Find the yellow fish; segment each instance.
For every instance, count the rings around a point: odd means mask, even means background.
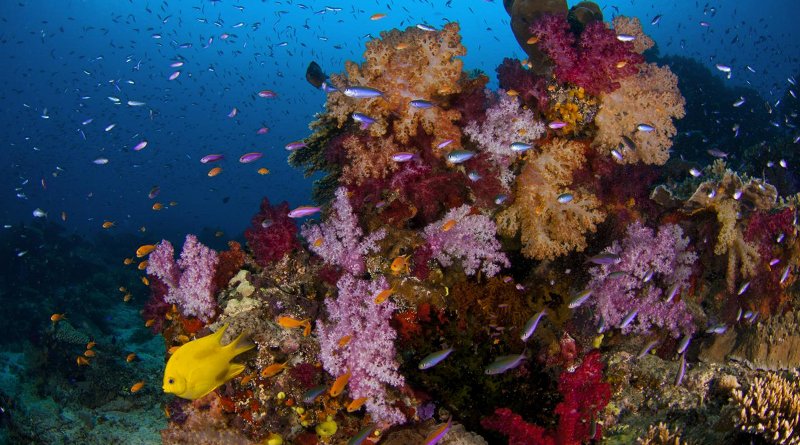
[[[245,333],[240,334],[237,338],[227,345],[221,345],[220,341],[229,324],[226,324],[214,334],[191,341],[183,345],[172,354],[167,363],[163,380],[163,389],[165,393],[171,393],[185,399],[193,400],[203,397],[226,382],[232,379],[244,371],[245,365],[230,362],[236,356],[255,347],[252,343],[242,342]]]

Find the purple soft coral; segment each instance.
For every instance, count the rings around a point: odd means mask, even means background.
[[[159,278],[169,289],[164,298],[165,303],[178,304],[184,316],[195,316],[205,322],[209,321],[214,316],[217,306],[214,296],[213,279],[218,260],[217,253],[199,242],[196,236],[190,234],[186,236],[181,255],[176,264],[173,258],[174,252],[173,245],[164,239],[149,256],[148,261],[147,273]]]
[[[432,255],[441,265],[446,267],[451,265],[454,259],[459,259],[464,270],[467,275],[474,275],[480,267],[487,276],[491,277],[498,273],[501,267],[509,267],[510,263],[505,254],[500,250],[501,246],[496,237],[496,225],[489,217],[480,214],[470,215],[470,206],[464,205],[448,212],[441,221],[435,222],[427,226],[424,230],[425,237],[432,251]]]
[[[404,383],[404,378],[397,370],[399,365],[395,357],[394,341],[397,333],[390,325],[390,320],[395,307],[394,302],[386,301],[380,304],[373,303],[373,296],[389,287],[384,276],[371,281],[358,279],[348,274],[344,274],[337,283],[338,297],[326,300],[328,322],[317,321],[317,326],[321,352],[321,360],[326,371],[336,377],[350,372],[349,390],[353,399],[367,396],[366,409],[375,421],[399,425],[407,420],[397,408],[392,407],[386,399],[385,384],[400,388]],[[339,346],[340,339],[350,335],[350,340],[346,346]]]
[[[692,264],[696,259],[696,254],[686,251],[689,240],[683,237],[683,232],[679,226],[672,224],[662,225],[657,234],[637,221],[628,226],[626,236],[621,243],[616,241],[605,251],[619,256],[619,263],[605,264],[589,269],[592,278],[588,286],[592,293],[589,302],[598,321],[603,318],[609,326],[620,327],[627,316],[637,310],[634,320],[621,329],[625,333],[647,333],[652,326],[664,328],[677,338],[681,333],[690,334],[696,329],[684,302],[673,298],[668,302],[663,288],[677,293],[687,288]]]
[[[314,225],[310,224],[303,226],[300,233],[310,244],[310,249],[322,258],[326,263],[338,266],[355,275],[363,273],[365,269],[364,256],[369,252],[377,250],[377,242],[385,236],[385,230],[382,229],[364,237],[348,198],[346,189],[342,187],[336,191],[336,197],[333,203],[333,213],[327,218],[326,222]]]

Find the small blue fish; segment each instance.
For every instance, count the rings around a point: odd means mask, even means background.
[[[528,150],[534,146],[531,144],[520,142],[515,142],[511,144],[511,150],[518,153],[524,152]]]
[[[392,155],[392,160],[396,162],[407,162],[414,158],[415,154],[414,153],[404,152],[399,152]]]
[[[355,121],[361,123],[360,127],[362,130],[367,128],[376,121],[372,118],[362,113],[355,112],[351,115]]]
[[[447,155],[447,159],[450,163],[455,164],[459,164],[467,161],[475,156],[475,152],[467,150],[456,150],[451,152]]]
[[[592,294],[592,289],[586,289],[575,296],[570,302],[568,306],[571,309],[577,308],[583,304]]]
[[[528,320],[523,328],[522,333],[520,337],[523,342],[527,341],[530,337],[535,331],[542,317],[546,315],[545,309],[533,316]]]
[[[413,100],[409,103],[412,107],[422,109],[427,109],[431,108],[435,106],[432,102],[426,100],[418,99],[417,100]]]
[[[640,309],[636,309],[632,311],[622,320],[622,322],[619,327],[622,329],[628,327],[638,314],[639,310]]]
[[[434,367],[445,359],[453,352],[454,348],[450,348],[444,349],[430,354],[421,360],[418,366],[419,370],[425,370]]]
[[[688,347],[690,343],[692,338],[690,334],[685,334],[681,341],[680,342],[677,350],[678,354],[683,354],[686,350]]]
[[[656,26],[661,21],[662,17],[662,15],[661,14],[657,14],[651,21],[651,25]]]
[[[653,347],[654,347],[659,343],[658,340],[652,340],[645,345],[639,353],[636,358],[641,359],[647,355]]]
[[[432,26],[425,24],[421,23],[416,25],[417,28],[423,31],[430,32],[432,32],[437,31],[435,30],[437,29]]]
[[[654,131],[654,127],[648,124],[642,123],[638,125],[637,126],[637,130],[643,132],[650,132]]]
[[[494,202],[497,205],[501,205],[507,201],[508,197],[508,196],[504,194],[500,194],[495,197]]]
[[[686,363],[685,360],[685,354],[682,354],[678,372],[676,376],[675,384],[676,386],[680,386],[682,382],[683,378],[685,374]]]
[[[570,193],[561,193],[557,198],[558,202],[563,204],[568,203],[573,200],[574,196]]]
[[[352,86],[344,89],[343,91],[344,95],[349,97],[356,98],[373,98],[382,96],[384,94],[382,92],[376,89],[368,87],[362,86]]]
[[[354,436],[347,442],[347,445],[360,445],[372,434],[375,429],[375,425],[370,425],[363,428]]]
[[[617,254],[609,252],[605,252],[594,256],[587,259],[586,262],[589,262],[600,265],[604,265],[617,264],[621,262],[621,257]]]
[[[673,299],[677,294],[680,289],[679,285],[676,283],[669,287],[666,293],[666,297],[665,301],[668,303],[672,301]]]
[[[519,366],[526,357],[524,353],[517,355],[508,355],[499,357],[491,364],[486,368],[485,373],[487,375],[494,375],[503,373]]]
[[[482,178],[482,176],[478,173],[474,171],[472,171],[468,173],[468,177],[472,182],[476,182]]]
[[[628,34],[617,34],[617,39],[622,42],[631,42],[635,40],[636,36]]]
[[[706,331],[706,333],[721,335],[727,332],[728,327],[724,324],[721,324],[713,326]]]
[[[740,98],[740,99],[733,103],[733,107],[739,107],[743,105],[746,101],[745,98],[741,97]]]
[[[316,398],[327,390],[327,385],[319,385],[314,387],[313,387],[303,393],[302,398],[303,402],[307,404],[313,403]]]

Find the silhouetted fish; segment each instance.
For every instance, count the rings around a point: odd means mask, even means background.
[[[321,88],[327,77],[320,67],[316,62],[312,61],[308,66],[306,72],[306,78],[308,82],[312,85],[317,88]]]

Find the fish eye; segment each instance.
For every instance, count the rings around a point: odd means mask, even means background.
[[[168,381],[169,384],[174,384],[174,379],[172,378],[171,377]]]

